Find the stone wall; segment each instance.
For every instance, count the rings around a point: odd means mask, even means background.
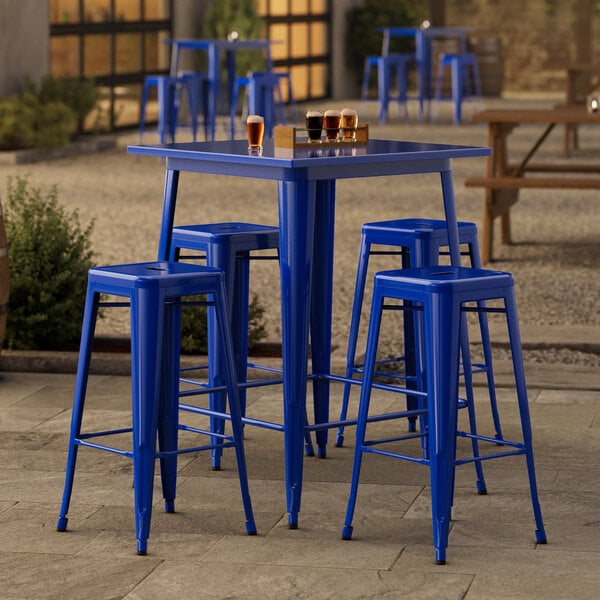
[[[513,0],[446,0],[446,25],[451,26],[464,26],[473,27],[473,38],[483,40],[491,38],[500,41],[501,53],[498,61],[501,65],[502,87],[504,91],[562,92],[565,88],[565,65],[575,60],[575,0],[556,0],[552,3],[542,0],[528,0],[524,3]],[[600,48],[595,49],[593,41],[600,31],[600,13],[596,11],[593,16],[592,49],[592,61],[598,61]],[[482,66],[484,80],[486,66],[485,61]],[[553,11],[548,8],[549,4],[554,6]]]
[[[22,91],[25,75],[37,82],[47,72],[49,63],[48,36],[48,2],[37,0],[0,0],[0,97]]]

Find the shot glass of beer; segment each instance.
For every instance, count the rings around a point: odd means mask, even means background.
[[[306,126],[309,143],[320,143],[323,126],[323,112],[312,110],[306,113]]]
[[[327,141],[337,141],[339,134],[341,114],[339,110],[331,109],[324,112],[324,127],[326,134]]]
[[[259,115],[248,115],[246,123],[246,128],[248,144],[248,150],[262,150],[262,145],[264,133],[264,118]]]
[[[345,108],[341,110],[341,125],[343,137],[343,141],[354,141],[356,138],[356,131],[358,124],[358,112],[354,109],[349,108]]]

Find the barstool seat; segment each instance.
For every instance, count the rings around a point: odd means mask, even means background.
[[[219,435],[219,447],[235,447],[239,479],[248,535],[256,533],[249,492],[244,451],[241,416],[223,275],[219,269],[174,262],[150,262],[92,268],[89,272],[72,416],[64,492],[57,527],[59,531],[66,531],[78,448],[84,446],[115,453],[133,459],[134,509],[138,554],[145,554],[150,531],[155,461],[160,458],[165,511],[173,513],[177,473],[177,455],[183,452],[196,452],[213,449],[213,444],[183,449],[178,448],[179,332],[181,297],[207,295],[215,312],[220,341],[222,377],[227,390],[230,414],[197,407],[196,413],[215,418],[231,420],[232,435]],[[130,306],[131,333],[132,405],[131,426],[107,431],[82,432],[82,422],[97,313],[100,306]],[[125,450],[92,440],[108,440],[120,434],[132,434],[132,450]],[[101,294],[126,298],[126,302],[100,302]],[[185,426],[186,430],[207,435],[206,431]]]
[[[351,486],[346,517],[342,533],[343,539],[351,539],[353,530],[352,524],[363,454],[372,453],[428,465],[430,472],[433,533],[436,562],[445,563],[454,491],[455,467],[461,464],[517,455],[525,456],[538,543],[546,543],[546,538],[537,489],[532,444],[532,436],[513,281],[510,273],[455,266],[432,266],[419,268],[380,272],[375,277],[356,435],[356,444]],[[464,311],[468,309],[478,310],[477,303],[493,300],[502,305],[493,312],[505,313],[507,320],[522,438],[518,441],[503,440],[502,449],[497,448],[495,438],[478,435],[477,431],[459,432],[457,425],[457,405],[460,341]],[[407,303],[406,310],[414,311],[416,323],[415,336],[418,357],[417,390],[398,387],[395,391],[408,395],[418,394],[420,399],[417,411],[425,423],[421,433],[416,435],[385,436],[366,439],[367,422],[375,420],[369,414],[371,387],[392,388],[373,382],[378,340],[384,303],[388,298]],[[399,452],[397,442],[420,437],[426,452],[421,456]],[[457,456],[456,435],[472,439],[474,454],[463,459]],[[479,442],[488,442],[496,449],[484,455],[479,454]],[[390,420],[408,416],[407,412],[387,415]],[[377,415],[378,422],[385,419],[386,415]],[[468,359],[464,369],[471,368]]]
[[[363,224],[348,342],[345,377],[350,380],[363,373],[363,365],[356,362],[356,352],[370,255],[387,255],[400,256],[402,268],[438,265],[442,256],[448,253],[449,246],[447,224],[445,220],[418,218],[409,218],[367,223]],[[479,315],[479,327],[483,353],[483,362],[475,364],[473,372],[486,374],[491,413],[494,425],[496,438],[502,440],[502,431],[498,412],[492,361],[492,352],[486,313],[482,311]],[[458,240],[470,266],[481,268],[478,240],[477,226],[470,222],[458,222]],[[410,314],[404,316],[405,340],[409,342],[406,346],[404,355],[395,359],[404,361],[404,373],[409,376],[415,369],[414,349],[409,345],[412,338],[412,318]],[[346,383],[344,388],[340,418],[343,422],[347,416],[352,384]],[[336,438],[336,446],[344,446],[344,426],[339,426]],[[472,381],[465,381],[467,388],[467,401],[472,397],[473,391]],[[410,431],[415,431],[417,416],[409,418]],[[382,250],[373,250],[374,245],[394,248]],[[409,406],[415,406],[416,398],[409,398]],[[384,363],[391,363],[393,359],[383,359]],[[406,385],[414,385],[408,377]],[[464,353],[468,352],[468,345],[464,345]]]

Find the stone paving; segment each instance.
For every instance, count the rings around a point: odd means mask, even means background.
[[[257,428],[246,428],[246,448],[252,498],[260,535],[246,537],[233,457],[226,452],[222,472],[213,472],[206,454],[180,457],[176,514],[163,514],[158,477],[148,556],[135,555],[130,462],[126,458],[81,448],[67,533],[54,530],[62,491],[74,375],[0,371],[0,456],[3,484],[0,488],[0,596],[6,600],[93,599],[164,600],[173,598],[224,599],[424,598],[455,599],[597,599],[600,582],[600,535],[600,480],[597,466],[600,449],[600,389],[570,389],[569,383],[582,378],[581,370],[557,369],[565,389],[536,388],[535,367],[527,369],[535,385],[529,387],[540,492],[549,544],[536,545],[524,463],[520,457],[485,462],[488,496],[476,494],[472,466],[459,467],[447,565],[435,565],[432,544],[427,468],[372,455],[365,458],[352,542],[340,539],[348,493],[353,447],[351,431],[343,448],[330,447],[327,459],[307,458],[299,530],[287,529],[281,434]],[[129,422],[129,377],[96,375],[91,377],[85,423]],[[249,414],[274,419],[281,418],[281,389],[264,388],[251,394]],[[518,435],[511,387],[500,384],[500,404],[505,434]],[[476,388],[480,429],[489,430],[486,398],[482,388]],[[590,388],[600,380],[598,370],[587,372]],[[380,392],[375,401],[389,407],[393,401]],[[333,415],[338,409],[339,393],[334,391]]]

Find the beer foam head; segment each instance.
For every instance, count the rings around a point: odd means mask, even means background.
[[[264,118],[262,116],[258,115],[249,115],[247,118],[247,123],[260,123],[264,122]]]
[[[329,117],[337,117],[341,116],[341,114],[339,110],[335,109],[330,109],[326,111],[325,110],[324,116]]]
[[[306,113],[306,117],[318,117],[323,116],[323,113],[320,111],[315,110],[311,110]]]
[[[341,115],[344,116],[355,116],[358,114],[356,110],[351,108],[343,108],[341,111]]]

